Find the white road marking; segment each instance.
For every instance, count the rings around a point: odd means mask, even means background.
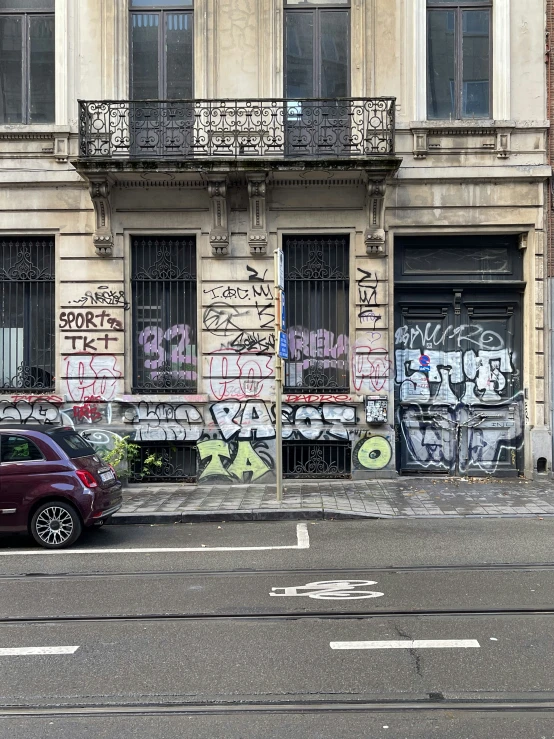
[[[309,583],[303,586],[277,587],[273,587],[269,595],[276,597],[308,597],[314,599],[328,600],[351,599],[361,599],[382,597],[385,593],[375,591],[355,590],[360,587],[377,584],[377,581],[357,580],[332,580],[330,581],[321,581]]]
[[[79,648],[79,646],[46,646],[42,647],[31,647],[9,648],[0,648],[0,656],[25,656],[48,655],[57,655],[74,654]]]
[[[138,548],[107,548],[50,550],[37,548],[32,550],[12,550],[0,551],[0,556],[60,555],[123,554],[140,554],[144,553],[153,554],[195,552],[227,552],[250,551],[283,550],[292,550],[309,549],[310,545],[307,523],[298,523],[297,528],[297,543],[294,545],[272,546],[220,547],[172,547],[166,548],[160,547]]]
[[[380,641],[358,641],[330,642],[331,649],[341,650],[382,649],[415,649],[438,648],[480,648],[479,642],[474,639],[467,639],[465,640],[402,640]]]

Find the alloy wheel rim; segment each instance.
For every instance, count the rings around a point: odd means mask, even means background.
[[[70,538],[73,532],[74,526],[72,517],[67,510],[58,506],[52,506],[43,510],[38,517],[36,523],[36,530],[37,534],[42,541],[48,544],[62,544]]]

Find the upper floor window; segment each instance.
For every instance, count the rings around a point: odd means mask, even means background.
[[[429,119],[489,118],[491,109],[491,18],[492,0],[427,0],[427,103]]]
[[[287,303],[287,326],[289,345],[289,358],[285,366],[285,386],[287,390],[315,393],[326,392],[349,392],[348,336],[349,332],[349,245],[347,236],[291,236],[284,239],[285,267],[285,291]]]
[[[348,96],[349,92],[350,62],[350,0],[285,0],[285,97],[290,100],[296,100],[300,98],[320,98],[329,99]]]
[[[27,124],[52,123],[55,119],[55,52],[54,0],[0,0],[0,124],[22,123]]]
[[[131,71],[130,98],[136,100],[181,99],[190,99],[194,96],[193,79],[193,0],[131,0]]]
[[[54,264],[54,239],[50,237],[0,237],[0,314],[2,318],[0,325],[0,389],[5,392],[53,390],[55,353],[54,294],[55,287]]]
[[[133,356],[133,391],[141,393],[155,392],[160,393],[195,393],[197,383],[196,320],[197,313],[196,270],[196,245],[193,237],[175,236],[137,236],[132,239],[132,280],[134,349]]]

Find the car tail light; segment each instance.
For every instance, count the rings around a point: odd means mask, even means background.
[[[86,488],[96,488],[98,485],[95,479],[89,471],[80,469],[75,471],[77,475]]]

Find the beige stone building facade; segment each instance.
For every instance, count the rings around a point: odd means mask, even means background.
[[[545,294],[545,213],[548,177],[543,0],[160,0],[3,0],[0,4],[0,166],[1,421],[71,424],[101,450],[127,436],[162,462],[146,480],[269,484],[275,479],[275,249],[283,249],[285,306],[281,329],[288,345],[282,396],[284,474],[296,478],[335,477],[361,479],[411,473],[532,476],[551,472],[552,449]]]

